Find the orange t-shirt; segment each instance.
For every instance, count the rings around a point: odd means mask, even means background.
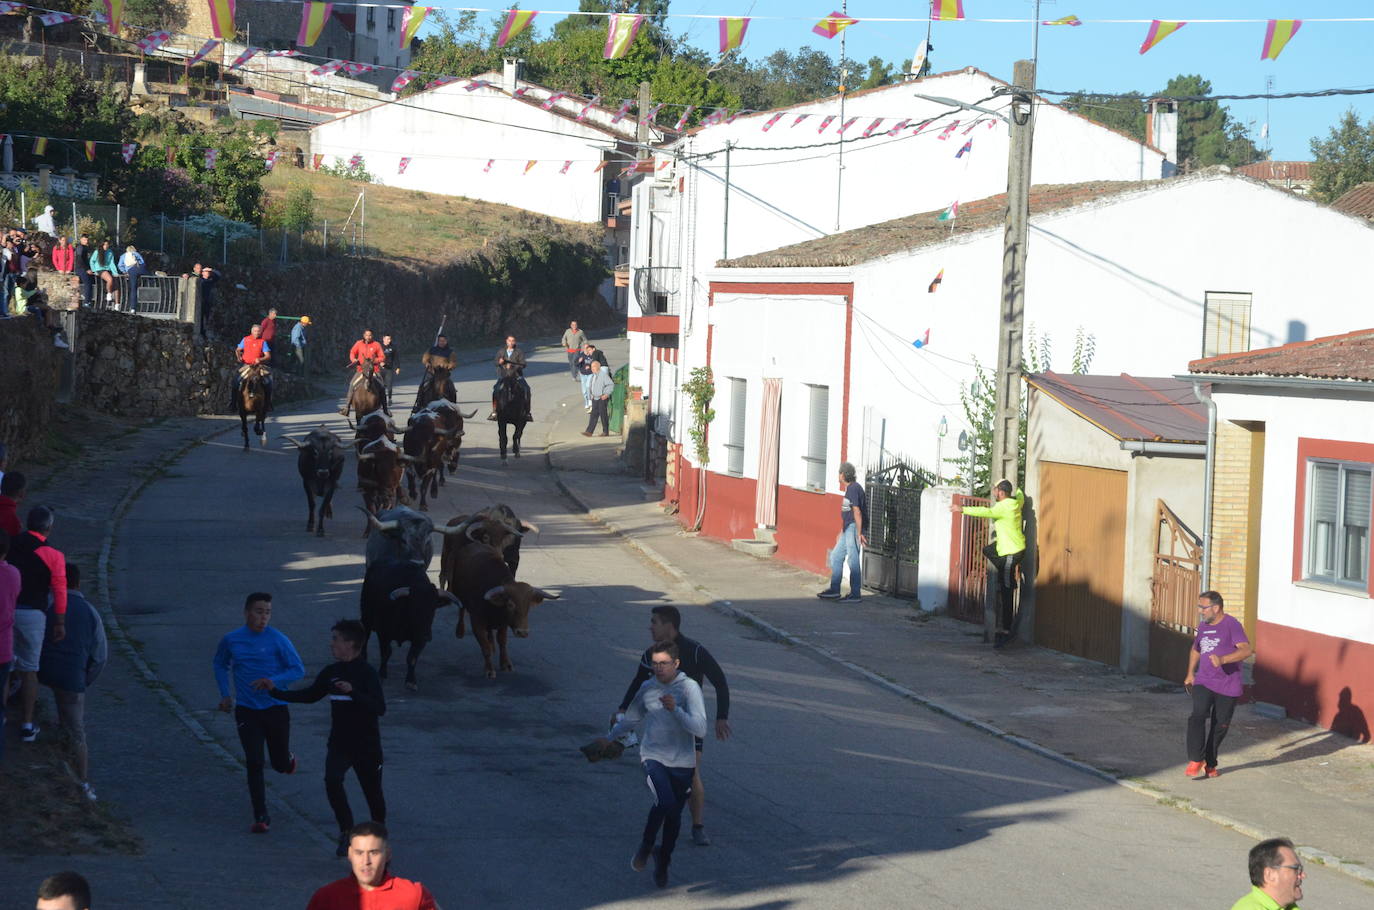
[[[307,910],[436,910],[436,904],[432,895],[421,883],[411,881],[388,874],[380,886],[370,891],[362,888],[352,876],[335,881],[318,889],[309,902]]]

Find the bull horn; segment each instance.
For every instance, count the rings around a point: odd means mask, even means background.
[[[451,592],[442,589],[438,591],[439,598],[453,604],[459,604],[460,602],[459,598]]]
[[[357,458],[361,461],[371,460],[376,458],[375,453],[360,453]]]
[[[470,541],[480,543],[472,534],[474,527],[470,522],[464,530],[466,536]]]
[[[452,536],[465,533],[469,525],[465,524],[450,526],[434,527],[432,530],[433,533],[439,533],[448,536]]]
[[[469,419],[473,417],[477,414],[479,409],[474,409],[471,413],[467,414],[463,414],[459,410],[459,414],[465,418],[463,419]]]
[[[410,462],[418,464],[422,463],[422,459],[407,454],[403,454],[399,456],[401,460]]]
[[[561,595],[549,592],[542,589],[537,588],[534,590],[546,599],[561,599]]]
[[[522,523],[525,533],[533,532],[537,534],[541,533],[540,529],[536,524],[526,521]]]
[[[383,532],[395,530],[399,528],[399,521],[392,519],[384,522],[380,520],[371,512],[362,506],[358,506],[359,510],[363,511],[368,516],[370,528],[379,532]]]
[[[288,435],[282,435],[280,438],[283,443],[290,443],[298,448],[306,448],[303,444],[298,442]]]
[[[403,586],[390,591],[389,598],[393,601],[409,596],[410,592],[410,588],[407,586]]]

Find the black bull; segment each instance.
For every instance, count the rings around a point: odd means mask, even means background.
[[[429,579],[423,566],[411,560],[386,559],[367,568],[362,590],[360,610],[362,622],[369,635],[376,635],[380,651],[379,675],[385,680],[393,642],[398,646],[409,641],[410,647],[407,652],[405,686],[410,691],[417,691],[416,664],[426,645],[432,638],[432,627],[436,609],[455,599],[446,592],[441,592]]]

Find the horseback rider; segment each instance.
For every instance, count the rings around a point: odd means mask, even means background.
[[[236,359],[242,366],[234,373],[232,391],[232,408],[237,411],[239,405],[242,383],[249,367],[261,364],[261,383],[267,412],[272,409],[272,381],[270,372],[265,365],[271,358],[271,347],[262,336],[262,325],[254,324],[250,329],[250,334],[245,336],[238,344],[235,351]]]
[[[450,371],[456,367],[456,356],[449,344],[447,336],[443,334],[439,334],[436,339],[436,343],[422,355],[422,363],[425,369],[419,388],[417,399],[425,397],[425,393],[432,387],[435,381],[435,371],[441,369]],[[442,388],[435,393],[439,397],[444,397]]]
[[[365,329],[360,340],[354,343],[349,353],[349,366],[356,366],[356,374],[351,380],[345,398],[344,404],[339,411],[340,415],[347,416],[353,391],[357,387],[368,380],[363,373],[363,362],[370,359],[372,364],[372,374],[379,377],[385,366],[385,355],[382,345],[375,341],[371,329]]]
[[[505,340],[505,347],[499,352],[495,362],[498,374],[498,380],[493,386],[492,409],[487,419],[491,421],[497,420],[498,403],[497,398],[502,379],[508,371],[513,374],[525,398],[525,422],[532,422],[533,418],[531,413],[532,397],[530,387],[522,374],[527,364],[523,352],[518,348],[515,336],[509,334]]]

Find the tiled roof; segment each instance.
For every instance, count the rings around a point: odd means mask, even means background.
[[[1358,185],[1345,193],[1331,205],[1333,209],[1351,215],[1369,219],[1374,217],[1374,182],[1367,182]]]
[[[1064,375],[1048,371],[1027,376],[1026,382],[1118,440],[1188,443],[1202,443],[1206,440],[1207,414],[1205,407],[1194,395],[1191,383],[1163,377],[1134,377],[1123,373],[1119,375]]]
[[[1310,174],[1311,162],[1301,161],[1261,161],[1245,165],[1236,168],[1237,173],[1250,177],[1263,180],[1283,180],[1308,181],[1312,179]]]
[[[1005,222],[1006,193],[960,204],[957,217],[950,222],[937,221],[938,211],[927,212],[867,226],[770,251],[718,262],[721,268],[757,268],[849,266],[905,251],[945,242],[953,235],[967,234],[1000,226]],[[1165,184],[1164,180],[1143,181],[1094,182],[1059,185],[1038,185],[1031,188],[1031,215],[1049,213],[1133,191],[1145,191]]]
[[[1374,328],[1341,335],[1329,336],[1255,351],[1211,357],[1189,362],[1190,373],[1226,376],[1257,376],[1369,381],[1374,382]]]

